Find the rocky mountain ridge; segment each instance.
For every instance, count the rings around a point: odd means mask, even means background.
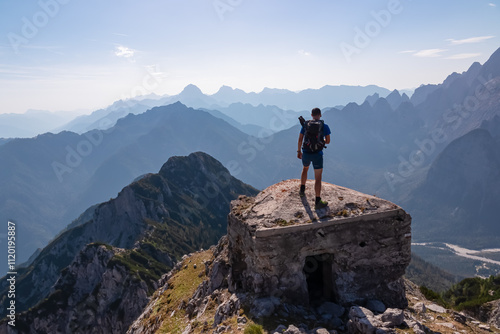
[[[86,303],[70,293],[76,288],[69,270],[64,271],[60,277],[60,271],[69,265],[80,269],[82,262],[90,256],[80,255],[83,260],[71,263],[80,252],[89,252],[85,248],[88,244],[97,242],[125,250],[118,251],[113,248],[103,252],[124,263],[126,267],[147,282],[156,280],[174,264],[184,254],[216,243],[225,230],[226,218],[230,201],[242,193],[254,194],[256,190],[231,176],[228,171],[216,160],[204,153],[198,152],[185,157],[173,157],[166,162],[158,174],[150,174],[124,188],[117,197],[96,207],[90,219],[83,221],[88,215],[82,215],[82,220],[60,235],[45,248],[41,252],[27,268],[18,270],[17,288],[19,295],[17,302],[17,310],[22,311],[31,307],[48,296],[48,300],[37,307],[37,312],[46,312],[51,306],[51,298],[59,298],[53,287],[57,280],[71,286],[64,294],[65,298],[74,299],[76,303]],[[108,272],[110,265],[101,261],[96,267]],[[105,274],[94,273],[93,276],[105,278]],[[130,279],[131,275],[120,275],[125,280]],[[87,288],[97,293],[98,284],[93,288]],[[6,301],[6,294],[2,294],[4,306]],[[150,287],[147,293],[152,293],[155,289]],[[85,280],[86,274],[82,273],[80,278]],[[36,317],[29,311],[27,317]],[[7,289],[6,285],[2,282],[2,289]],[[147,270],[142,270],[140,266],[145,266]],[[5,313],[5,305],[1,310]]]
[[[441,334],[472,333],[477,334],[500,333],[499,305],[498,301],[489,303],[481,320],[464,313],[442,307],[427,299],[413,282],[405,280],[406,297],[409,304],[405,309],[388,309],[381,302],[373,300],[363,305],[356,305],[346,308],[334,303],[324,303],[315,308],[308,308],[291,304],[283,304],[272,298],[264,301],[252,301],[251,296],[231,293],[228,289],[229,272],[228,241],[224,236],[219,244],[206,251],[186,255],[162,280],[163,287],[159,288],[151,298],[143,313],[128,329],[129,334],[144,334],[168,332],[189,333],[244,333],[248,328],[265,333],[310,334],[364,333],[390,333]],[[192,278],[193,283],[188,286],[180,283]]]
[[[299,207],[290,196],[296,196],[297,187],[287,187],[289,180],[264,190],[252,200],[242,197],[232,203],[232,210],[229,216],[228,235],[223,237],[217,245],[208,250],[187,255],[162,280],[163,287],[154,294],[142,315],[132,324],[127,333],[154,333],[167,332],[190,333],[246,333],[252,330],[256,332],[300,334],[353,333],[404,333],[408,332],[420,334],[441,333],[485,333],[500,330],[500,324],[497,319],[498,310],[493,306],[481,322],[465,313],[446,309],[426,299],[417,286],[407,280],[404,281],[405,298],[409,304],[398,308],[391,308],[379,300],[369,298],[348,303],[341,296],[334,294],[336,301],[328,300],[317,296],[312,300],[300,298],[294,302],[286,295],[286,289],[279,293],[269,286],[276,285],[287,276],[278,271],[268,283],[264,271],[254,272],[250,284],[253,288],[239,283],[238,272],[258,268],[248,259],[249,251],[255,253],[266,248],[265,244],[254,243],[251,250],[241,251],[247,241],[235,240],[236,235],[244,235],[237,232],[236,219],[249,226],[248,232],[256,239],[270,233],[286,233],[280,238],[285,245],[296,230],[314,229],[314,223],[319,225],[327,212],[316,211],[320,217],[318,222],[303,223],[299,214],[289,222],[285,211],[275,209],[281,203],[288,203],[286,210],[301,212]],[[342,213],[353,218],[340,218],[334,225],[345,219],[352,225],[359,225],[358,230],[362,230],[363,215],[357,215],[355,211],[359,211],[359,205],[355,205],[354,193],[344,194],[337,188],[338,199],[329,198],[333,211],[338,212],[337,206],[344,206]],[[293,247],[302,242],[295,238],[288,243],[288,250],[278,254],[268,254],[271,260],[277,257],[294,257]],[[270,264],[263,258],[260,264],[265,271],[273,272],[276,268],[283,270],[295,264],[287,263],[282,267]],[[336,231],[342,235],[345,244],[357,245],[356,235]],[[382,211],[391,209],[384,200],[380,200],[374,205]],[[322,238],[330,233],[323,224],[318,232]],[[372,275],[387,278],[384,272],[372,268]],[[361,283],[370,286],[369,278],[357,283],[353,273],[351,284]],[[396,238],[390,236],[381,242],[394,245]],[[314,237],[309,236],[302,241],[313,247]],[[334,257],[342,256],[343,250],[330,249]],[[374,264],[369,255],[364,254],[367,266]],[[380,212],[370,213],[369,215],[380,217]],[[312,275],[314,270],[319,270],[317,265],[313,271],[303,270]],[[355,265],[347,270],[357,270]],[[374,240],[365,240],[369,245]],[[383,289],[381,284],[374,289]],[[285,261],[281,258],[277,262]]]

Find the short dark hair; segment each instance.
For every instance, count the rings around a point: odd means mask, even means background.
[[[313,110],[312,108],[311,114],[312,116],[321,115],[321,110],[318,108],[314,108]]]

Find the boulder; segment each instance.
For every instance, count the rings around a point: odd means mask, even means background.
[[[385,312],[386,308],[386,307],[381,301],[377,300],[368,300],[365,306],[367,308],[376,313],[381,313]]]

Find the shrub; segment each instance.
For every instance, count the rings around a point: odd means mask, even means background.
[[[244,333],[245,334],[263,334],[263,328],[261,325],[255,324],[251,324],[245,328]]]

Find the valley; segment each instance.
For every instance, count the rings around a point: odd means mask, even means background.
[[[500,249],[493,249],[473,250],[447,243],[429,242],[427,243],[412,243],[412,251],[429,262],[458,277],[472,277],[476,276],[486,278],[492,275],[496,276],[500,274]]]

